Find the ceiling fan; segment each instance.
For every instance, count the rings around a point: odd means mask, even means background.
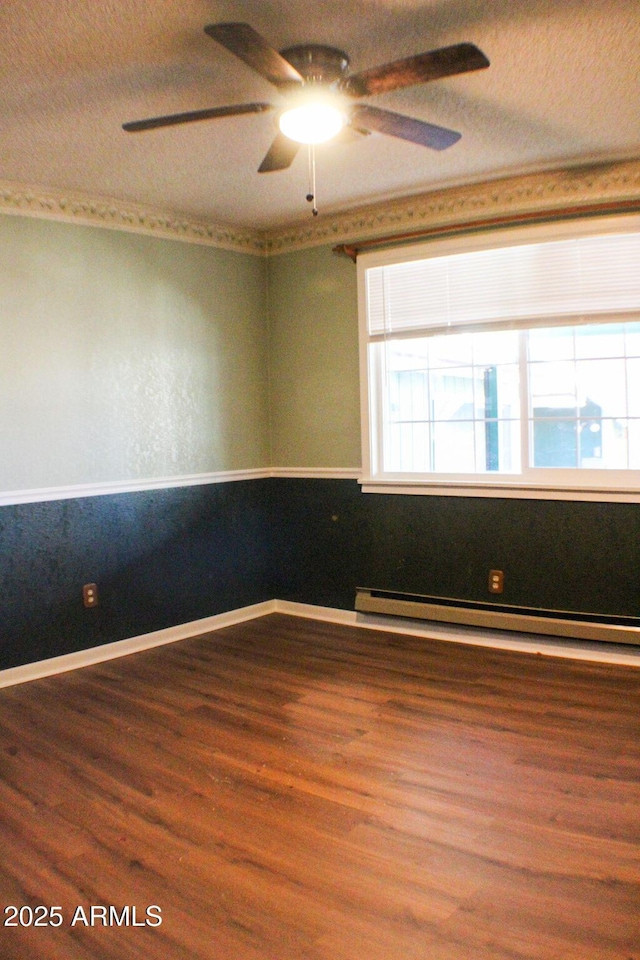
[[[460,133],[404,115],[358,102],[361,98],[488,67],[490,60],[472,43],[460,43],[350,74],[348,54],[334,47],[312,44],[292,46],[278,52],[247,23],[231,22],[208,25],[205,32],[277,88],[281,95],[279,103],[259,102],[239,104],[162,116],[123,124],[126,132],[137,132],[184,123],[275,110],[280,110],[279,130],[258,170],[262,173],[286,169],[291,165],[302,143],[314,144],[330,139],[344,128],[363,134],[375,131],[437,150],[444,150],[460,140]]]

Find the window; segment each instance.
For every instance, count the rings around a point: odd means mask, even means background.
[[[640,493],[640,217],[623,217],[429,242],[416,247],[359,256],[365,469],[364,489],[395,486],[415,492],[527,491],[575,491]]]

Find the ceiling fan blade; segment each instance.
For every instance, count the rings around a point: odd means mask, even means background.
[[[275,108],[269,103],[249,103],[238,105],[219,107],[164,116],[124,123],[121,127],[128,132],[139,132],[152,129],[197,121],[240,115],[250,113],[259,113]]]
[[[329,142],[332,144],[348,144],[359,141],[371,134],[371,131],[350,123],[349,123]]]
[[[299,150],[301,145],[279,132],[273,141],[258,170],[259,173],[271,172],[285,169],[289,167],[295,158]]]
[[[444,128],[416,119],[389,111],[365,105],[358,105],[352,109],[352,123],[359,126],[437,150],[443,150],[451,146],[461,138],[461,134],[455,131]]]
[[[258,33],[248,23],[236,22],[208,25],[205,29],[206,33],[274,85],[279,86],[302,83],[303,79],[300,73]]]
[[[472,43],[461,43],[421,54],[357,73],[347,77],[340,85],[341,90],[350,96],[359,97],[378,94],[466,72],[470,72],[488,67],[490,63],[486,56]]]

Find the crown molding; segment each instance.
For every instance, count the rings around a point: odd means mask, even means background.
[[[206,245],[260,256],[274,255],[311,247],[373,238],[377,235],[399,233],[424,227],[435,228],[494,217],[545,211],[552,215],[568,206],[577,207],[596,203],[640,199],[640,158],[553,170],[430,191],[399,199],[364,205],[334,216],[329,215],[293,225],[262,231],[196,219],[107,198],[99,198],[42,187],[0,181],[0,213],[20,215],[112,229]]]
[[[267,254],[273,255],[319,245],[342,243],[423,228],[436,228],[495,217],[544,211],[550,214],[571,207],[588,206],[597,202],[611,202],[640,199],[640,160],[630,160],[536,173],[434,191],[395,200],[363,206],[333,217],[319,218],[311,223],[272,230],[267,233]]]
[[[264,234],[255,230],[186,217],[166,211],[153,210],[140,205],[107,198],[93,198],[82,194],[65,192],[52,188],[24,185],[0,180],[0,213],[11,214],[105,228],[176,240],[262,256],[266,255],[266,239]]]

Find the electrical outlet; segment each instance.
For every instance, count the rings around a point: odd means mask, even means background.
[[[84,607],[88,608],[95,607],[98,603],[98,592],[97,585],[94,583],[84,584],[82,591]]]
[[[504,587],[504,572],[501,570],[490,570],[488,580],[488,590],[492,593],[503,593]]]

